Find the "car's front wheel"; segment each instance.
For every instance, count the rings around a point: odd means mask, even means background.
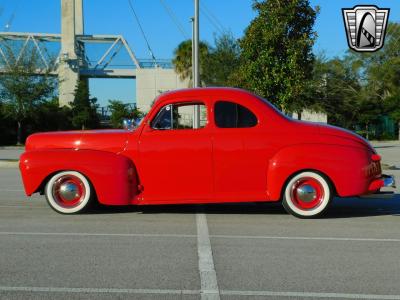
[[[73,171],[63,171],[52,176],[45,186],[45,196],[51,208],[60,213],[65,214],[72,214],[82,212],[90,206],[93,197],[94,191],[87,178],[79,172]]]
[[[310,218],[319,216],[324,213],[325,213],[333,197],[333,191],[330,182],[322,175],[318,173],[310,171],[306,171],[297,174],[290,179],[287,183],[283,195],[283,205],[287,212],[297,217],[304,218]]]

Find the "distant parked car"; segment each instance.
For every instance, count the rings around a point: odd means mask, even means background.
[[[202,88],[175,91],[161,95],[151,110],[135,130],[101,130],[58,132],[34,134],[29,137],[26,144],[26,152],[21,156],[20,167],[26,192],[29,196],[36,192],[44,193],[51,208],[60,213],[69,214],[81,212],[95,201],[105,205],[132,205],[243,202],[268,202],[281,201],[288,212],[302,218],[315,217],[325,212],[334,196],[347,197],[376,193],[384,186],[394,186],[394,178],[381,174],[380,157],[369,143],[361,137],[343,129],[325,125],[294,120],[285,116],[267,101],[246,91],[228,88]]]

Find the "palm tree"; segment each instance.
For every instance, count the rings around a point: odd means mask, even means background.
[[[176,71],[179,75],[180,79],[184,80],[189,78],[189,85],[192,86],[192,40],[187,40],[180,43],[174,52],[174,58],[172,61],[174,65]],[[209,45],[201,41],[199,44],[200,75],[200,79],[204,73],[206,66],[207,59],[209,55],[210,50]]]

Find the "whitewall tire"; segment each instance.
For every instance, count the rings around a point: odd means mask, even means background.
[[[286,211],[297,217],[304,218],[310,218],[319,216],[326,212],[333,197],[333,193],[332,188],[328,180],[321,174],[311,171],[306,171],[297,174],[288,181],[285,187],[283,195],[283,205]]]
[[[51,208],[60,213],[65,214],[72,214],[81,212],[88,208],[92,201],[94,191],[87,178],[79,172],[73,171],[63,171],[52,176],[45,186],[45,196]]]

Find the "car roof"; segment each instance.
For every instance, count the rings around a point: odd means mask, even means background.
[[[162,94],[159,96],[159,100],[168,99],[172,97],[179,97],[198,96],[224,94],[238,94],[255,95],[250,92],[242,89],[237,88],[225,87],[201,87],[199,88],[191,88],[179,89],[171,91],[166,92]]]
[[[273,112],[274,116],[286,119],[288,118],[280,111],[274,106],[266,100],[249,91],[242,89],[238,88],[226,87],[202,87],[200,88],[191,88],[179,89],[166,92],[160,95],[156,98],[154,103],[150,111],[153,111],[154,108],[164,105],[173,99],[186,98],[184,97],[195,99],[198,97],[221,96],[225,97],[242,96],[241,99],[254,99],[254,104],[258,103],[263,105],[268,108],[269,111]]]

